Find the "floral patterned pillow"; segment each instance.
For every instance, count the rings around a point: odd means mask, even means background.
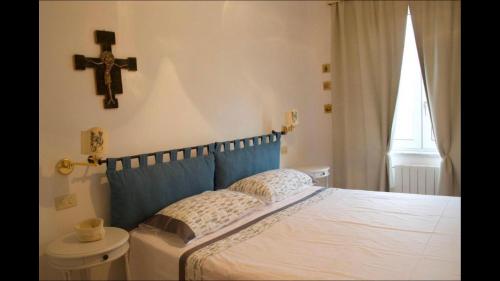
[[[267,203],[277,202],[302,191],[312,184],[312,178],[308,175],[302,172],[292,169],[277,169],[275,170],[271,170],[248,177],[238,181],[229,187],[229,190],[241,192],[251,195]]]
[[[264,203],[256,198],[242,193],[228,190],[208,191],[183,199],[172,204],[163,209],[153,216],[145,221],[144,224],[175,234],[181,238],[186,243],[195,238],[198,238],[213,232],[264,206]]]

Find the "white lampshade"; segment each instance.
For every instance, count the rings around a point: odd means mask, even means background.
[[[294,109],[286,113],[286,126],[296,126],[299,124],[298,119],[298,114],[297,110]]]
[[[108,149],[108,138],[106,130],[98,127],[95,127],[81,132],[81,153],[87,155],[97,156],[101,156],[107,153]]]

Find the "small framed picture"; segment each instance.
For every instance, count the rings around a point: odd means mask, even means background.
[[[332,104],[325,104],[324,107],[324,112],[327,113],[331,113],[332,111]]]
[[[329,81],[324,81],[323,84],[323,90],[331,90],[331,82]]]

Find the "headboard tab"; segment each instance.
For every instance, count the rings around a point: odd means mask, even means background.
[[[260,137],[256,136],[254,137],[253,138],[253,146],[255,146],[259,144],[259,138]]]
[[[191,152],[192,148],[185,148],[183,151],[183,155],[184,159],[188,159],[191,158]]]
[[[275,135],[276,139],[276,141],[279,141],[282,135],[282,133],[281,132],[277,132],[273,131],[273,135]]]
[[[143,155],[139,155],[139,165],[142,167],[146,167],[147,165],[147,154],[141,154]]]
[[[177,159],[178,149],[174,149],[169,151],[170,161],[176,161]]]
[[[214,152],[215,150],[215,143],[212,143],[206,146],[208,146],[208,152],[209,154]]]
[[[114,158],[108,158],[107,161],[107,170],[115,171],[116,169],[116,159]]]
[[[163,163],[163,154],[165,153],[161,152],[156,152],[155,155],[155,164],[159,164]]]
[[[218,142],[216,142],[215,145],[215,152],[219,152],[221,151],[222,143]]]
[[[121,160],[122,165],[123,169],[130,169],[131,167],[131,158],[127,156],[126,157],[122,157]]]
[[[224,144],[224,151],[230,151],[230,145],[232,141],[225,141]]]
[[[240,145],[241,141],[240,139],[236,139],[235,141],[234,139],[234,150],[239,150],[241,148]]]
[[[205,147],[201,146],[197,146],[196,149],[196,157],[200,157],[203,156],[203,148]]]

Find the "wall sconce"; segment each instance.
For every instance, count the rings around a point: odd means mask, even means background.
[[[103,128],[95,127],[88,130],[81,132],[81,153],[85,155],[89,155],[88,162],[73,162],[69,159],[65,158],[59,161],[56,166],[60,174],[66,175],[70,174],[73,170],[75,165],[88,166],[99,166],[101,163],[101,159],[103,155],[107,153],[108,144],[108,140],[107,133]]]
[[[285,113],[285,118],[286,122],[285,126],[282,127],[282,134],[285,134],[289,132],[292,132],[295,127],[299,124],[298,119],[298,114],[297,110],[294,109],[290,111]]]

